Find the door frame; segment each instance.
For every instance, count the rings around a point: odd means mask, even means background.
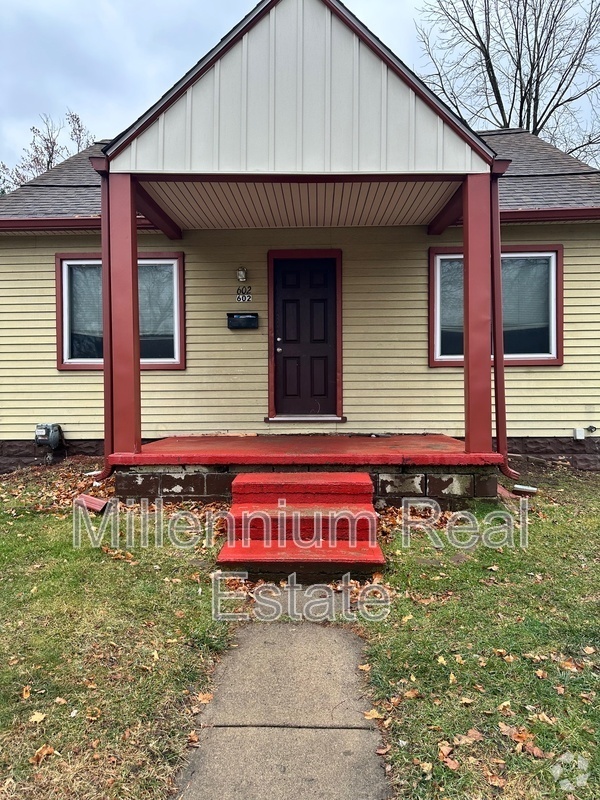
[[[268,408],[268,414],[264,422],[277,422],[276,395],[275,327],[275,282],[274,277],[275,261],[279,259],[292,259],[305,260],[326,258],[335,260],[336,292],[336,411],[337,421],[342,422],[347,421],[343,414],[343,372],[342,331],[342,251],[338,249],[291,249],[287,250],[269,250],[268,255]],[[282,417],[281,421],[303,423],[302,419],[292,420]],[[310,423],[320,422],[319,418],[310,416]],[[323,422],[332,422],[331,417],[322,419]]]

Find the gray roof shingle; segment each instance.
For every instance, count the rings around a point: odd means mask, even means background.
[[[4,196],[0,196],[0,218],[50,218],[95,217],[100,216],[100,177],[92,167],[89,160],[93,156],[103,156],[102,148],[107,141],[100,141],[64,161],[52,169],[30,181],[14,191]]]
[[[522,129],[509,129],[483,132],[479,134],[496,152],[500,158],[512,159],[506,174],[499,181],[501,210],[505,211],[589,208],[600,208],[600,171],[565,153],[536,136]]]
[[[502,158],[511,159],[512,163],[506,173],[500,180],[500,203],[502,211],[523,211],[557,209],[600,209],[600,171],[568,155],[528,132],[520,129],[485,131],[478,135]],[[7,195],[0,197],[0,220],[10,218],[87,218],[100,216],[100,178],[89,162],[90,156],[102,156],[106,141],[100,141],[63,162],[54,168]]]

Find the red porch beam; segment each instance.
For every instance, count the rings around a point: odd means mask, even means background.
[[[461,186],[450,199],[428,226],[428,235],[440,235],[450,226],[458,222],[463,214],[463,191]]]
[[[136,182],[135,190],[136,204],[137,211],[140,213],[171,240],[181,240],[183,235],[181,229],[176,223],[139,183]]]
[[[113,452],[141,453],[141,403],[137,247],[137,237],[134,184],[131,174],[113,173],[108,178],[110,257],[109,269],[110,283],[109,295],[105,299],[110,306],[111,350],[109,361],[112,373]]]
[[[463,189],[464,215],[463,227],[464,247],[464,379],[465,409],[465,448],[467,453],[492,451],[491,356],[491,304],[492,298],[491,265],[492,240],[491,231],[491,177],[489,173],[469,175],[465,180]]]

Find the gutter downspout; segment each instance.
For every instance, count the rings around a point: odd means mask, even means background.
[[[508,466],[508,454],[506,408],[505,366],[503,328],[502,289],[501,250],[501,236],[499,202],[499,191],[498,180],[508,167],[510,162],[503,160],[495,160],[492,170],[491,191],[492,277],[492,328],[493,348],[494,400],[497,449],[504,459],[500,469],[505,476],[513,480],[519,478],[519,474]]]
[[[110,246],[109,221],[110,217],[109,196],[109,167],[107,158],[93,157],[90,160],[95,170],[99,173],[101,180],[101,242],[102,264],[102,291],[103,303],[102,307],[103,323],[103,366],[104,388],[104,457],[105,461],[103,470],[97,477],[98,481],[106,480],[112,473],[115,468],[109,464],[109,457],[113,451],[113,381],[112,358],[112,322],[111,311]]]

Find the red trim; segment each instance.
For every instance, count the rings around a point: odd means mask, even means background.
[[[92,167],[95,171],[99,173],[101,177],[106,177],[109,171],[109,159],[105,156],[90,156],[89,160]]]
[[[427,89],[405,65],[400,65],[370,32],[344,7],[339,6],[330,0],[323,0],[326,6],[339,19],[407,85],[411,88],[418,97],[451,127],[486,163],[491,164],[494,159],[486,144],[478,139],[477,135],[461,123],[457,116]],[[167,109],[172,105],[193,85],[204,75],[261,20],[262,20],[280,0],[271,0],[246,23],[241,26],[231,38],[215,48],[212,55],[201,67],[194,68],[183,78],[180,86],[170,95],[157,103],[147,118],[127,135],[127,130],[122,134],[123,138],[108,157],[112,159],[145,130]]]
[[[461,186],[436,216],[429,225],[427,231],[429,235],[440,235],[450,226],[456,223],[462,217],[463,211],[463,190]]]
[[[0,230],[19,230],[54,231],[89,229],[100,230],[101,226],[101,220],[100,216],[86,218],[82,217],[60,218],[0,218]],[[141,229],[156,229],[149,221],[145,219],[137,218],[137,227]]]
[[[464,253],[464,390],[465,412],[465,449],[467,453],[492,451],[491,354],[491,217],[490,176],[486,174],[469,175],[464,184],[464,224],[463,231]]]
[[[505,368],[516,367],[549,366],[562,366],[564,362],[564,248],[562,244],[543,244],[511,245],[502,244],[502,253],[535,252],[556,253],[556,338],[557,356],[553,358],[513,358],[505,355]],[[435,355],[435,312],[437,299],[435,291],[435,258],[439,255],[463,255],[463,248],[454,246],[443,247],[438,246],[429,248],[429,280],[428,284],[429,324],[429,340],[428,344],[429,356],[429,367],[433,368],[454,367],[462,367],[464,363],[463,358],[438,360]]]
[[[512,159],[494,158],[492,165],[492,175],[500,176],[505,174],[512,162]]]
[[[343,328],[342,251],[338,249],[291,249],[289,250],[272,250],[268,252],[268,345],[269,349],[268,362],[268,416],[265,421],[273,421],[277,414],[275,399],[276,395],[275,337],[274,322],[274,309],[275,305],[274,290],[274,259],[306,259],[327,258],[336,259],[336,409],[336,416],[340,418],[339,422],[346,421],[343,412]]]
[[[56,291],[57,370],[62,371],[99,371],[104,369],[104,363],[90,364],[73,363],[64,361],[63,278],[62,261],[79,260],[98,261],[102,264],[110,262],[110,243],[106,241],[103,229],[102,245],[103,253],[108,254],[103,258],[101,253],[57,253],[55,257]],[[179,326],[178,330],[180,358],[177,363],[169,364],[146,362],[140,362],[141,371],[186,370],[186,324],[185,301],[185,270],[184,266],[185,252],[144,252],[138,251],[138,260],[169,259],[177,261],[179,314]],[[103,271],[103,297],[110,296],[110,290]],[[105,316],[102,323],[105,331],[107,327],[107,320]],[[103,350],[106,358],[107,346],[105,341]]]
[[[135,181],[136,206],[137,211],[147,219],[170,239],[175,240],[181,240],[183,237],[182,230],[177,224],[146,190]]]
[[[600,208],[554,208],[548,209],[508,210],[501,211],[501,220],[503,223],[518,222],[539,222],[560,221],[564,222],[575,221],[595,220],[600,219]]]
[[[280,173],[276,172],[264,173],[221,173],[135,173],[134,178],[140,183],[150,182],[155,183],[189,182],[198,183],[294,183],[353,183],[376,182],[462,182],[465,177],[464,173],[330,173]]]

